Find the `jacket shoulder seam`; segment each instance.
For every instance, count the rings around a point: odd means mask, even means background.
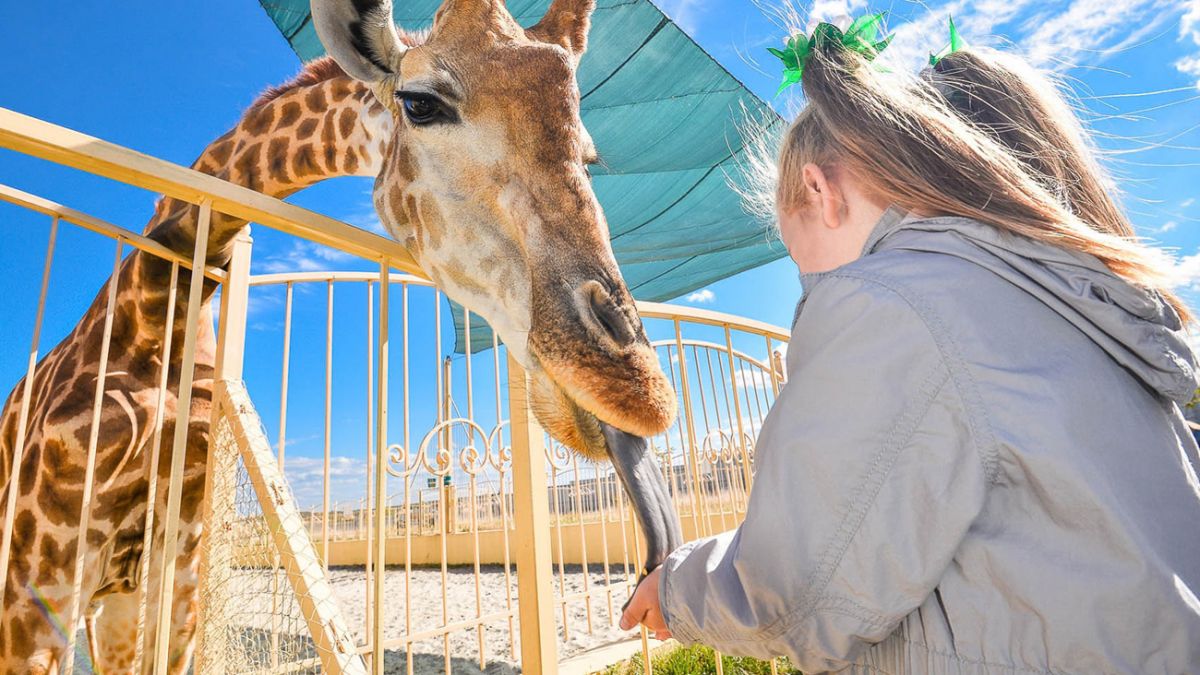
[[[976,379],[962,357],[962,351],[941,317],[928,301],[919,294],[881,275],[863,271],[842,269],[827,273],[824,278],[838,278],[872,284],[893,294],[910,307],[929,333],[949,374],[960,400],[964,405],[972,443],[981,462],[989,485],[996,485],[999,481],[999,454],[989,414],[982,401]]]

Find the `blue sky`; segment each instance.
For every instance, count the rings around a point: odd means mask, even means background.
[[[1200,298],[1200,152],[1200,1],[1084,0],[1051,3],[1016,0],[875,3],[821,0],[798,7],[822,19],[886,8],[897,37],[888,57],[901,66],[915,67],[945,41],[944,17],[952,12],[968,42],[1017,50],[1067,78],[1076,90],[1125,193],[1125,203],[1142,235],[1174,252],[1181,292],[1195,305]],[[256,2],[241,0],[196,2],[30,3],[1,0],[0,38],[7,55],[0,63],[0,105],[182,164],[189,164],[207,143],[225,131],[264,87],[288,79],[300,64]],[[660,0],[662,9],[750,88],[785,111],[797,101],[774,97],[779,72],[763,55],[784,33],[754,0]],[[0,267],[8,272],[6,293],[0,294],[0,389],[7,390],[23,373],[49,220],[0,204]],[[0,150],[0,181],[139,231],[150,216],[155,198],[146,192]],[[300,471],[322,453],[321,397],[324,372],[324,288],[297,291],[288,448]],[[359,419],[365,393],[365,290],[360,285],[336,294],[334,448],[346,475],[356,470],[366,424]],[[43,354],[71,328],[110,271],[112,242],[64,227],[56,256],[42,347]],[[678,301],[786,325],[801,289],[789,261],[783,260],[714,284]],[[246,377],[273,437],[277,413],[282,293],[256,293],[248,350],[271,356],[249,362]],[[256,227],[256,273],[292,269],[364,269],[362,264],[339,254]],[[370,181],[343,178],[296,195],[292,201],[363,227],[378,228],[369,200]],[[412,343],[423,355],[415,377],[430,377],[436,360],[430,329]],[[476,360],[477,376],[490,377],[490,355]],[[429,295],[414,291],[413,302],[429,310]],[[304,502],[314,493],[298,485]],[[421,413],[414,407],[414,437]]]

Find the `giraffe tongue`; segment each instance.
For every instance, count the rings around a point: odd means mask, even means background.
[[[639,581],[664,562],[667,556],[683,542],[680,521],[672,503],[668,487],[646,439],[617,429],[601,421],[608,453],[627,494],[632,501],[646,541],[646,558],[643,570],[639,576]]]

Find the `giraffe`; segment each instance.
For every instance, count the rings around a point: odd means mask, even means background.
[[[555,0],[539,24],[522,30],[497,0],[445,0],[427,37],[396,32],[390,2],[314,2],[314,21],[333,58],[310,63],[296,79],[259,97],[234,128],[208,146],[192,168],[280,198],[332,175],[374,175],[376,208],[392,235],[404,243],[427,274],[453,297],[489,321],[530,376],[534,412],[551,434],[587,457],[612,457],[647,534],[647,570],[658,564],[680,540],[677,517],[642,436],[660,432],[673,422],[675,398],[645,335],[608,243],[607,228],[585,170],[596,154],[580,120],[575,67],[584,49],[592,0]],[[141,576],[149,475],[169,473],[169,441],[160,446],[158,465],[150,466],[153,420],[161,415],[165,440],[178,422],[188,424],[176,580],[171,616],[169,672],[185,672],[190,661],[195,620],[200,521],[215,351],[211,301],[215,284],[204,285],[191,406],[185,421],[177,419],[176,392],[157,406],[160,369],[179,375],[190,273],[181,269],[174,315],[167,317],[170,263],[137,251],[126,258],[76,326],[35,368],[22,463],[12,467],[23,381],[14,388],[0,416],[0,494],[15,510],[0,629],[0,671],[50,673],[62,665],[67,637],[54,620],[84,610],[92,658],[99,673],[132,671],[140,587],[154,608],[157,583]],[[116,303],[99,429],[89,529],[78,543],[87,444],[109,284],[116,284]],[[160,200],[145,233],[180,254],[194,249],[199,208],[170,198]],[[232,243],[247,223],[213,213],[207,264],[227,265]],[[159,357],[168,330],[174,339],[166,363]],[[85,547],[86,567],[74,569],[79,542]],[[152,512],[166,512],[166,495],[160,491]],[[153,649],[154,630],[145,630],[145,654]],[[82,593],[71,595],[76,571],[82,575]]]

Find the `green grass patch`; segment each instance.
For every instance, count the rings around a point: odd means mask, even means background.
[[[714,649],[699,645],[687,646],[661,647],[651,652],[653,675],[716,675],[717,671]],[[722,664],[724,675],[772,675],[770,663],[751,658],[722,655]],[[626,661],[610,666],[602,675],[644,675],[643,659],[640,654]],[[777,671],[780,675],[800,673],[783,657],[776,660]]]

